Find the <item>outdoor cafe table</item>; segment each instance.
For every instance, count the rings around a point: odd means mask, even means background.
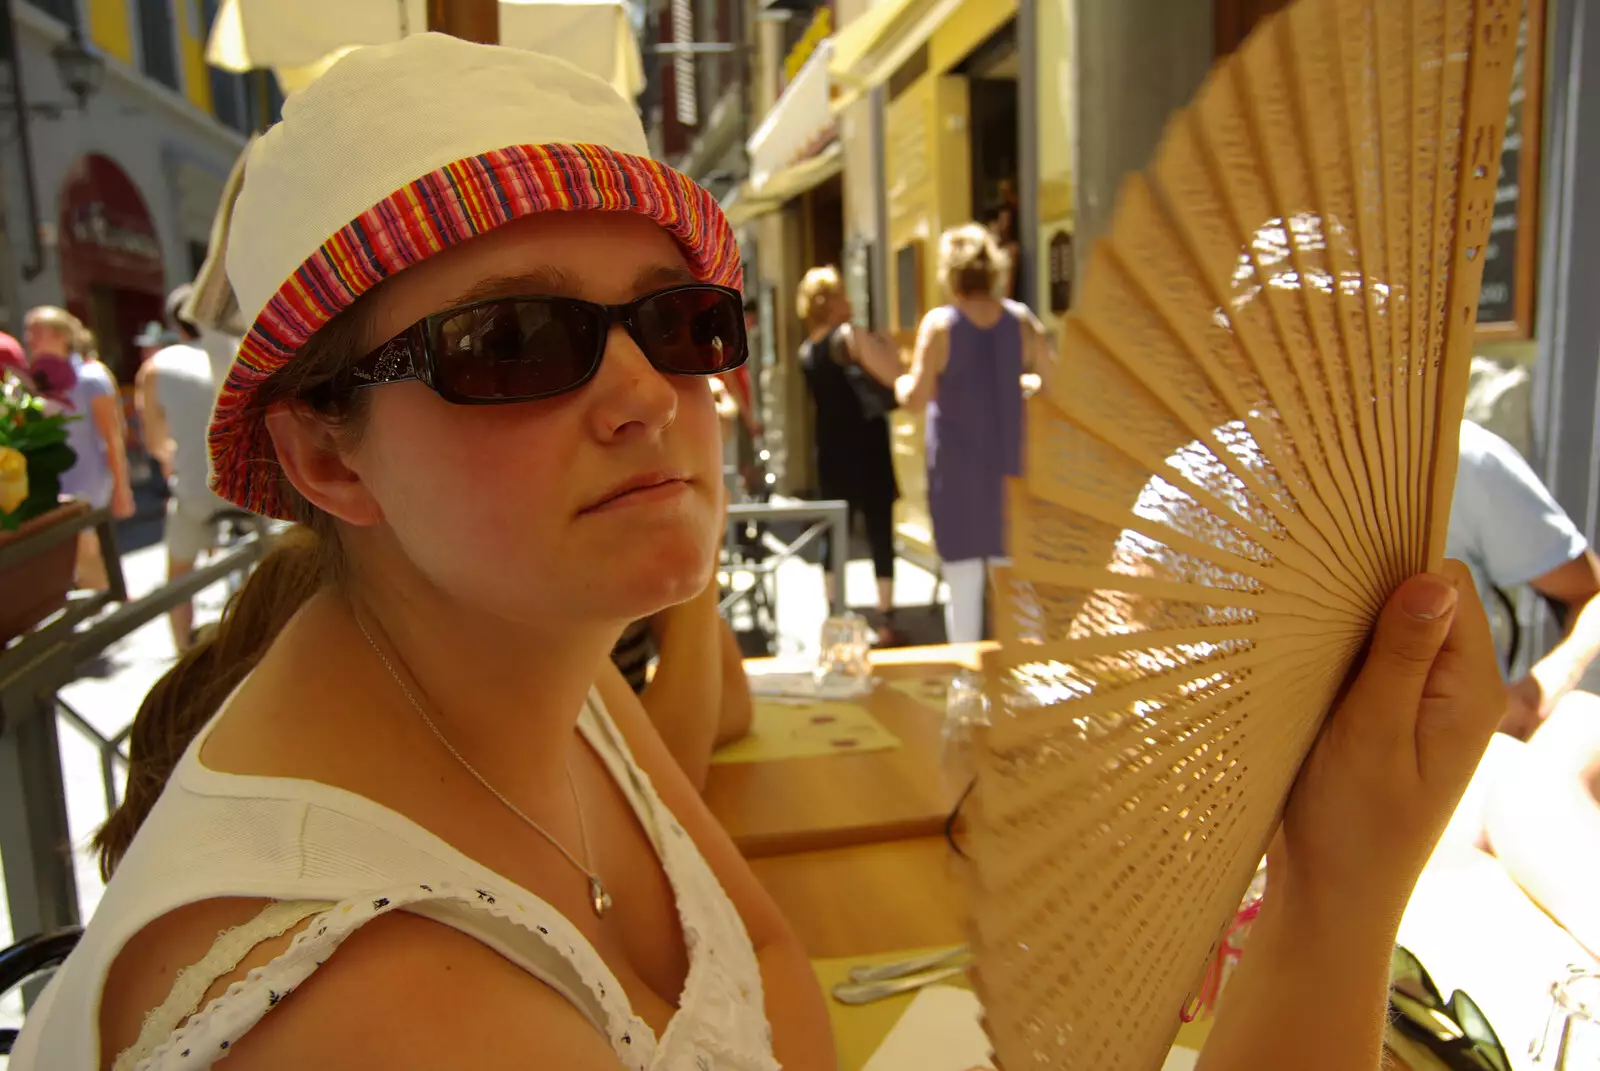
[[[785,915],[810,957],[825,988],[841,980],[853,964],[897,961],[923,951],[953,946],[967,940],[966,891],[962,865],[942,836],[928,836],[753,859],[752,867]],[[1399,939],[1420,956],[1446,993],[1459,986],[1472,994],[1499,1031],[1515,1071],[1539,1071],[1529,1060],[1529,1045],[1544,1024],[1549,1005],[1547,986],[1569,962],[1595,969],[1597,961],[1532,903],[1492,857],[1462,845],[1441,845],[1421,877]],[[859,1069],[913,999],[904,996],[852,1009],[827,1000],[844,1071]],[[1183,1028],[1179,1043],[1198,1048],[1210,1026],[1206,1020]],[[1391,1052],[1389,1066],[1404,1071],[1407,1066]]]
[[[946,784],[940,768],[940,732],[944,712],[881,683],[868,697],[852,701],[866,708],[901,744],[892,750],[712,766],[703,797],[747,859],[884,841],[932,836],[941,833],[959,792]],[[891,649],[871,654],[875,675],[885,681],[951,674],[962,668],[976,669],[984,645],[970,644]]]

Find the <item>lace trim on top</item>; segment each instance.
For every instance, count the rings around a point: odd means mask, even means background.
[[[326,901],[275,901],[241,926],[222,932],[202,960],[179,972],[166,1000],[146,1016],[137,1040],[119,1055],[113,1065],[113,1071],[131,1071],[140,1061],[148,1056],[188,1018],[196,1012],[205,993],[216,980],[233,972],[249,952],[262,942],[278,937],[308,917],[333,905]]]
[[[535,973],[592,1018],[588,1004],[604,1013],[596,1027],[605,1033],[617,1058],[628,1071],[712,1071],[781,1071],[771,1052],[771,1031],[764,1014],[764,996],[755,951],[736,909],[695,845],[661,799],[597,699],[591,696],[577,723],[629,801],[654,846],[674,895],[690,964],[677,1010],[660,1039],[633,1010],[621,985],[582,933],[550,905],[514,885],[477,887],[451,881],[408,884],[342,901],[320,914],[292,940],[288,949],[269,963],[253,969],[136,1062],[131,1071],[191,1071],[209,1067],[272,1008],[322,965],[351,933],[374,918],[403,907],[429,918],[448,913],[504,921],[535,937],[573,968],[586,994],[571,993],[544,975]],[[214,971],[195,999],[216,979],[235,968],[242,952],[227,969]],[[494,947],[494,935],[454,927]],[[191,969],[198,976],[209,957]]]

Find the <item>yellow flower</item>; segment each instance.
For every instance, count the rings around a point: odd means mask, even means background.
[[[29,492],[26,457],[19,451],[10,447],[0,446],[0,512],[10,513],[15,510],[27,499]]]

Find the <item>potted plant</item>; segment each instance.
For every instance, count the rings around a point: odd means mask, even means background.
[[[67,411],[66,392],[71,386],[72,367],[29,369],[9,347],[0,346],[0,551],[26,547],[31,541],[40,543],[39,553],[23,555],[0,567],[0,645],[6,643],[62,606],[72,586],[76,552],[76,539],[61,539],[44,546],[43,532],[88,512],[88,503],[60,497],[60,478],[77,460],[67,441],[67,422],[79,418]]]

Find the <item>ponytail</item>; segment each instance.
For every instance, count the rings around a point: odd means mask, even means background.
[[[103,878],[109,881],[188,746],[265,654],[274,639],[315,592],[341,578],[342,556],[333,518],[310,505],[280,471],[280,493],[298,524],[274,539],[272,547],[228,605],[215,631],[186,652],[148,693],[133,722],[130,740],[130,767],[124,799],[93,840]],[[301,401],[351,446],[360,438],[366,412],[363,395],[347,367],[349,354],[361,352],[367,309],[382,285],[366,291],[303,344],[294,359],[255,390],[255,404],[265,408],[280,402]]]
[[[273,640],[306,601],[324,585],[337,563],[336,539],[298,525],[274,540],[274,545],[230,601],[215,631],[185,653],[148,693],[133,722],[130,739],[130,767],[123,801],[93,839],[102,878],[108,881],[164,788],[172,770],[195,737],[264,655]]]

